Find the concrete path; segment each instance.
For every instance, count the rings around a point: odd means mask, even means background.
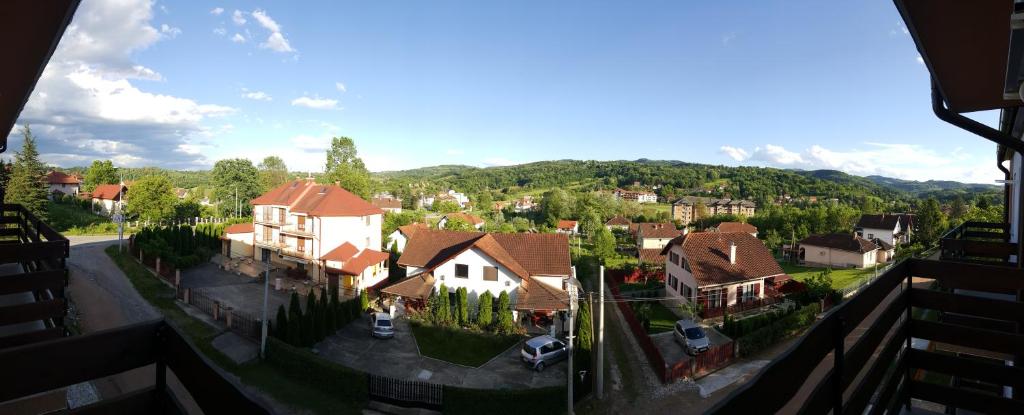
[[[699,388],[701,397],[706,398],[712,394],[738,381],[743,380],[755,374],[770,362],[769,360],[757,360],[733,364],[708,375],[696,381]]]

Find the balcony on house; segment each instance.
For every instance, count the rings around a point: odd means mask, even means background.
[[[254,222],[258,224],[278,227],[286,224],[287,220],[286,221],[287,213],[285,208],[276,208],[265,206],[258,209],[258,211],[254,212]]]
[[[940,259],[944,260],[965,262],[984,263],[995,265],[1015,265],[1017,261],[1018,249],[1018,244],[1010,241],[1010,224],[1006,223],[968,221],[948,231],[940,238]]]
[[[305,216],[297,215],[293,215],[290,221],[285,222],[281,227],[280,232],[285,234],[309,238],[314,237],[312,226],[312,221]]]

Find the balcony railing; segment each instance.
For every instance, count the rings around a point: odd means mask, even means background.
[[[285,224],[285,220],[283,220],[280,216],[276,215],[255,215],[254,218],[255,222],[259,224],[275,226],[280,226]]]
[[[302,236],[309,237],[313,237],[311,226],[307,224],[301,227],[297,224],[293,223],[289,223],[282,226],[281,231],[283,233]]]
[[[714,407],[712,413],[824,413],[831,410],[833,414],[894,413],[911,408],[913,398],[946,406],[948,411],[958,408],[984,413],[1024,413],[1024,369],[1021,364],[1024,353],[1024,336],[1020,332],[1024,317],[1024,304],[1020,295],[1024,288],[1024,270],[1002,266],[916,259],[909,259],[897,264],[860,292],[824,315],[789,349]],[[911,338],[926,340],[930,347],[911,347]],[[987,384],[989,392],[965,385]],[[976,322],[1000,323],[981,325]]]
[[[284,255],[296,258],[311,259],[312,257],[308,250],[299,250],[292,246],[288,246],[281,249],[281,254]]]
[[[69,254],[69,241],[20,205],[4,204],[0,216],[0,294],[9,300],[0,309],[0,326],[5,329],[0,341],[1,349],[65,336],[64,319],[67,308],[65,293],[68,277],[65,261]]]
[[[186,413],[181,403],[190,399],[206,414],[230,413],[269,414],[268,410],[256,402],[222,375],[210,362],[196,351],[195,347],[172,326],[161,319],[115,329],[3,350],[0,350],[0,362],[4,363],[0,375],[0,403],[101,378],[151,365],[155,366],[155,377],[150,385],[143,384],[136,390],[73,409],[70,413],[136,414],[165,413],[169,414]],[[172,373],[183,389],[174,384],[168,385],[168,368]]]
[[[940,259],[952,261],[1011,265],[1011,256],[1018,256],[1018,244],[1009,242],[1009,225],[1005,223],[997,223],[968,221],[954,228],[940,238]]]
[[[287,243],[281,242],[274,239],[270,240],[266,240],[257,238],[254,243],[258,246],[265,247],[273,249],[282,249],[288,247]]]

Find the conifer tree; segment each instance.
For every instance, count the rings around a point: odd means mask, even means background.
[[[288,328],[288,324],[286,312],[284,305],[279,305],[276,316],[274,327],[274,333],[276,337],[284,341],[287,341]]]
[[[39,154],[35,144],[35,139],[31,132],[30,127],[26,125],[22,130],[24,139],[22,150],[18,152],[12,165],[10,175],[5,192],[5,203],[12,203],[22,205],[37,217],[44,221],[48,220],[48,209],[47,190],[48,186],[45,181],[46,167],[39,159]]]

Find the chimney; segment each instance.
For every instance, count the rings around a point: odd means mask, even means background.
[[[729,256],[730,264],[736,264],[737,248],[736,244],[734,242],[730,242],[730,251]]]

